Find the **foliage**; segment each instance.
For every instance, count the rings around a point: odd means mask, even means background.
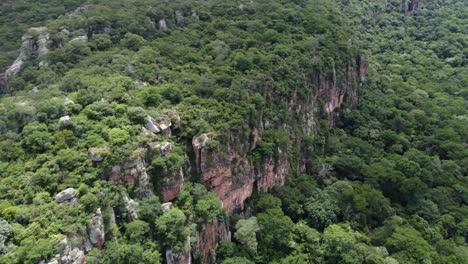
[[[5,0],[0,5],[0,72],[13,62],[21,45],[21,37],[30,27],[47,26],[49,52],[43,57],[32,51],[20,73],[8,79],[12,91],[0,97],[0,263],[40,263],[60,254],[59,239],[65,236],[79,247],[86,238],[90,215],[100,208],[105,212],[106,238],[105,249],[88,252],[86,261],[100,263],[162,263],[161,253],[169,249],[179,254],[194,248],[196,233],[215,222],[230,223],[233,241],[222,243],[215,252],[219,263],[461,263],[467,260],[468,166],[466,141],[468,137],[466,43],[467,7],[462,0],[388,1],[301,0],[287,1],[155,1],[69,0],[31,1]],[[250,176],[240,173],[248,166],[259,176],[265,162],[275,165],[274,174],[285,151],[288,155],[292,173],[282,189],[274,189],[268,194],[255,194],[244,205],[246,214],[227,217],[217,196],[203,185],[235,186]],[[218,182],[218,173],[208,182],[203,173],[209,164],[198,164],[198,157],[234,155],[231,165],[229,180]],[[182,181],[185,185],[169,210],[163,211],[159,194],[166,184]],[[344,104],[330,116],[325,110],[323,96],[335,92],[344,96]],[[149,115],[159,127],[161,119],[170,123],[171,136],[148,132],[145,127]],[[58,203],[54,196],[68,188],[76,188],[78,203],[74,206]],[[134,199],[138,220],[128,219],[128,206],[122,203],[122,192]],[[211,137],[199,154],[191,146],[193,138],[205,133]],[[133,178],[135,171],[146,171],[149,192],[142,192],[142,179]],[[361,76],[360,61],[363,57],[369,61],[367,77]],[[150,150],[150,146],[171,143],[171,151]],[[101,158],[90,159],[92,148],[105,150]],[[356,107],[348,107],[352,100],[360,101]],[[163,19],[167,26],[165,30],[158,21]],[[358,78],[366,79],[360,86]]]

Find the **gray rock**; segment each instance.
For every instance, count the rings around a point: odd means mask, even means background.
[[[70,122],[70,116],[66,115],[67,116],[64,116],[59,119],[59,123],[64,126],[68,126]]]
[[[133,152],[126,163],[121,167],[118,165],[113,166],[110,179],[115,182],[121,183],[125,183],[133,187],[138,186],[139,188],[138,197],[147,197],[153,195],[153,187],[151,183],[148,175],[145,160],[146,155],[147,157],[147,149],[143,148],[139,148]]]
[[[92,250],[93,248],[93,246],[89,240],[88,238],[83,245],[83,248],[85,252],[88,252]]]
[[[91,160],[95,162],[101,162],[104,158],[106,155],[110,153],[110,148],[106,147],[96,147],[88,149],[88,155]]]
[[[65,28],[62,28],[60,32],[64,35],[66,36],[70,36],[71,34],[72,33]]]
[[[102,249],[104,245],[105,241],[105,231],[103,218],[102,213],[100,208],[98,208],[95,213],[91,215],[91,218],[88,224],[87,228],[88,238],[91,244],[96,247],[100,249]]]
[[[114,209],[112,207],[108,207],[108,209],[107,209],[110,213],[109,221],[108,225],[109,223],[109,226],[116,224],[116,217]]]
[[[147,123],[145,124],[145,128],[154,133],[159,133],[160,131],[160,130],[156,125],[154,122],[153,118],[149,116],[147,116]]]
[[[173,147],[173,144],[169,142],[159,142],[155,143],[152,143],[148,144],[151,151],[151,155],[154,156],[164,156],[168,154],[172,151]]]
[[[22,38],[22,43],[19,54],[17,58],[10,67],[6,70],[5,75],[7,79],[15,75],[21,71],[23,67],[25,62],[36,52],[40,56],[44,55],[49,51],[48,48],[49,35],[47,32],[47,28],[43,27],[33,28],[29,29],[28,33],[24,34]]]
[[[88,41],[88,37],[86,36],[77,36],[70,40],[70,42],[78,41],[79,42],[86,42]]]
[[[122,198],[124,202],[128,217],[130,221],[134,221],[134,220],[138,219],[138,203],[133,200],[134,199],[129,198],[127,194],[124,192],[122,192]]]
[[[168,202],[161,204],[162,211],[165,212],[169,211],[170,210],[172,206],[172,202]]]
[[[192,12],[191,16],[197,20],[199,20],[199,17],[196,11],[194,10],[192,10]]]
[[[42,33],[38,36],[36,42],[38,54],[40,56],[42,56],[48,53],[49,52],[48,45],[49,38],[50,38],[48,33]],[[45,32],[45,30],[43,31]]]
[[[53,258],[47,261],[43,260],[38,263],[42,264],[82,264],[86,263],[86,259],[84,251],[77,247],[72,248],[68,243],[68,238],[66,237],[59,242],[58,242],[56,246],[58,249],[60,253],[58,254]]]
[[[194,137],[192,141],[192,144],[194,148],[199,149],[207,146],[207,144],[210,140],[210,138],[208,134],[206,133],[203,134],[197,137]]]
[[[165,20],[166,19],[160,19],[159,22],[159,28],[161,31],[165,31],[168,30],[167,24]]]
[[[40,69],[41,68],[47,68],[49,66],[48,62],[43,60],[44,61],[40,61],[38,65]]]
[[[161,130],[163,135],[169,137],[173,134],[172,133],[171,128],[172,124],[171,122],[167,120],[164,120],[159,123],[159,127]]]
[[[82,264],[86,263],[86,259],[84,251],[76,247],[70,250],[69,249],[68,255],[66,255],[62,256],[61,260],[62,260],[61,264]]]
[[[148,84],[144,82],[143,82],[140,80],[136,80],[135,83],[136,87],[144,87],[148,86]]]
[[[68,188],[58,193],[55,197],[56,201],[61,204],[66,202],[69,203],[76,201],[76,190],[73,188]]]
[[[178,10],[176,11],[175,12],[176,18],[176,22],[177,26],[180,26],[184,24],[185,20],[185,19],[182,12]]]
[[[178,253],[174,253],[173,250],[169,249],[166,250],[166,263],[169,264],[191,264],[192,262],[191,254],[190,249],[190,235],[187,239],[185,249],[183,252]]]
[[[80,13],[85,12],[89,9],[89,5],[84,5],[80,6],[73,11],[73,13]]]
[[[74,101],[68,98],[65,98],[64,102],[64,106],[72,104],[74,104]]]

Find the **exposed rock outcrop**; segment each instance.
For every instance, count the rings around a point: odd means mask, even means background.
[[[165,212],[169,211],[172,207],[172,202],[168,202],[161,204],[161,208],[163,212]]]
[[[94,147],[88,149],[88,155],[90,159],[94,162],[101,162],[105,157],[107,155],[110,153],[110,148],[106,147]]]
[[[192,262],[191,253],[190,251],[178,253],[174,253],[171,249],[167,249],[165,255],[167,264],[191,264]]]
[[[281,147],[278,148],[275,155],[277,159],[271,158],[254,163],[247,156],[250,149],[250,143],[244,141],[237,135],[230,135],[224,149],[221,147],[210,148],[209,142],[213,137],[208,134],[203,134],[198,137],[194,137],[192,141],[195,167],[201,175],[203,183],[215,192],[222,203],[224,209],[230,213],[243,209],[245,200],[251,196],[255,185],[261,191],[266,191],[272,188],[284,185],[286,179],[290,172],[290,166],[286,150]]]
[[[182,12],[178,10],[176,11],[175,12],[176,20],[176,24],[177,26],[181,26],[184,25],[185,19]]]
[[[61,204],[68,203],[73,205],[77,203],[78,201],[76,197],[76,190],[73,188],[69,188],[62,191],[55,196],[56,201]]]
[[[91,215],[91,218],[88,224],[87,229],[88,239],[91,245],[98,248],[98,249],[102,249],[104,245],[105,241],[105,230],[103,216],[100,208],[98,208],[95,213]]]
[[[170,137],[172,134],[172,129],[177,128],[180,124],[181,119],[179,115],[172,111],[167,111],[166,113],[156,118],[149,116],[146,117],[146,123],[144,128],[151,132],[155,134],[159,134],[159,133],[165,136]]]
[[[70,123],[70,116],[67,115],[62,117],[59,120],[59,124],[62,126],[68,126]]]
[[[124,202],[125,207],[129,221],[133,221],[137,219],[138,219],[138,203],[128,197],[128,196],[124,191],[122,194],[122,198]]]
[[[43,264],[84,264],[86,263],[86,259],[85,252],[79,248],[70,246],[68,242],[68,239],[66,237],[60,241],[57,246],[60,250],[60,254],[57,255],[53,258],[48,261],[43,260],[38,263]]]
[[[277,143],[270,156],[252,159],[249,153],[255,152],[264,135],[265,130],[282,128],[288,134],[289,140],[297,146],[302,145],[289,123],[277,123],[264,117],[260,110],[246,122],[250,126],[244,130],[229,130],[221,135],[206,133],[192,138],[192,166],[204,185],[213,190],[221,201],[224,209],[229,213],[244,210],[244,201],[251,196],[255,188],[259,191],[267,191],[273,188],[283,186],[286,182],[293,169],[303,172],[307,171],[311,164],[305,154],[310,149],[301,149],[292,157],[287,143]],[[299,94],[297,88],[287,97],[274,94],[271,88],[258,86],[258,90],[271,106],[286,107],[292,123],[299,124],[305,134],[317,133],[319,129],[316,119],[318,115],[322,110],[318,107],[320,99],[325,100],[324,111],[328,114],[329,126],[333,127],[341,112],[356,106],[358,102],[358,90],[361,82],[365,81],[367,73],[368,61],[362,56],[357,56],[355,65],[344,65],[332,70],[330,75],[323,75],[319,72],[304,83],[311,91],[307,94]],[[204,263],[213,263],[213,256],[212,249],[216,248],[220,240],[229,239],[229,234],[222,235],[224,227],[218,222],[205,227],[197,236],[197,243],[193,250],[194,257]]]
[[[182,168],[175,170],[163,176],[164,177],[161,189],[161,193],[162,201],[166,202],[174,200],[177,196],[182,190],[184,185],[184,176]]]
[[[49,35],[46,27],[40,27],[38,28],[33,28],[29,29],[28,33],[24,34],[22,38],[22,44],[17,58],[10,67],[6,70],[5,75],[7,80],[21,71],[26,61],[31,58],[32,55],[36,53],[39,56],[43,56],[49,51],[48,47]]]
[[[201,263],[207,263],[205,264],[215,263],[216,257],[214,254],[218,247],[220,241],[231,241],[231,233],[228,226],[227,222],[214,219],[213,222],[208,225],[201,231],[196,234],[197,241],[194,247],[195,258],[201,260]]]
[[[117,165],[113,166],[111,170],[111,179],[115,182],[121,183],[125,183],[132,187],[138,187],[139,191],[138,193],[140,197],[145,197],[149,196],[153,194],[153,187],[150,181],[150,178],[148,174],[146,162],[145,160],[147,152],[146,148],[140,148],[135,151],[129,159],[123,166]]]
[[[347,101],[349,109],[357,106],[358,102],[358,93],[359,83],[362,83],[366,78],[368,67],[368,62],[362,55],[356,56],[356,63],[357,67],[354,67],[347,65],[343,67],[339,71],[333,66],[332,76],[319,78],[320,97],[325,99],[326,102],[325,106],[325,110],[328,116],[329,127],[334,127],[336,120],[339,115],[338,109],[341,109],[343,104]],[[337,74],[341,76],[340,80],[338,80]]]
[[[420,6],[420,2],[421,4],[422,0],[409,0],[408,5],[407,12],[411,12],[417,10]]]
[[[88,41],[88,37],[86,36],[78,36],[73,38],[69,41],[72,42],[86,42]]]
[[[275,187],[282,186],[286,183],[286,179],[290,174],[291,170],[291,166],[288,159],[288,156],[284,147],[278,147],[276,151],[278,159],[270,158],[264,161],[258,172],[257,187],[259,191],[265,192]]]
[[[165,19],[160,19],[158,23],[159,27],[160,30],[163,31],[167,31],[168,29],[168,27]]]

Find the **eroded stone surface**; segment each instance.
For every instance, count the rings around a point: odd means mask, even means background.
[[[100,208],[98,208],[95,213],[91,215],[91,219],[90,220],[87,227],[88,238],[91,245],[100,249],[102,249],[104,245],[105,241],[105,232],[103,216]]]
[[[62,203],[66,203],[77,204],[76,191],[74,188],[69,188],[62,191],[55,196],[56,202],[62,204]]]

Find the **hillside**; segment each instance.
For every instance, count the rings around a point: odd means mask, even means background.
[[[8,1],[0,4],[0,221],[0,263],[237,263],[465,263],[468,258],[468,131],[467,4],[461,0],[385,0],[204,1],[124,0]]]

